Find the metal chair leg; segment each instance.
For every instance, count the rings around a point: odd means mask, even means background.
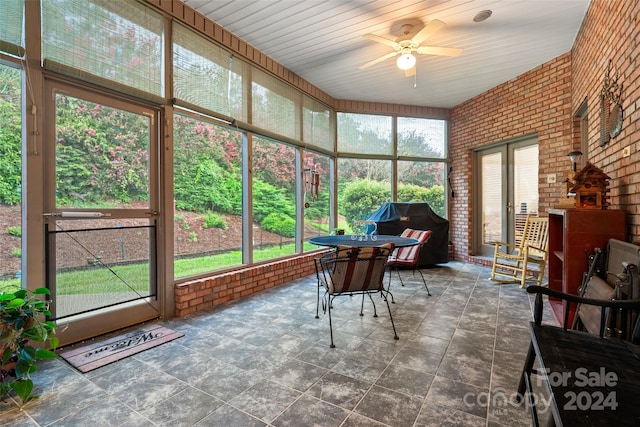
[[[426,283],[426,281],[422,272],[418,269],[414,269],[414,275],[417,270],[422,279],[424,284],[427,291],[428,296],[432,296]]]
[[[387,296],[382,292],[381,292],[386,303],[390,317],[394,334],[394,339],[398,340],[399,338],[399,336],[397,334],[397,333],[393,319],[391,310]]]
[[[331,301],[329,301],[328,306],[328,312],[330,331],[330,337],[331,341],[330,348],[335,348],[335,346],[333,338],[332,326],[331,309]]]

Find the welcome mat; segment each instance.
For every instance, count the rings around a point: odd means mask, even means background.
[[[155,325],[151,325],[147,327],[128,332],[124,334],[101,341],[96,342],[92,344],[62,352],[59,356],[81,372],[85,373],[98,368],[173,340],[183,336],[184,334],[173,331],[163,326]]]

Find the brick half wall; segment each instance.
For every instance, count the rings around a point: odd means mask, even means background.
[[[177,284],[175,288],[175,316],[181,317],[235,300],[304,277],[315,274],[314,258],[319,256],[322,252],[314,252],[286,259],[244,268],[212,276]]]

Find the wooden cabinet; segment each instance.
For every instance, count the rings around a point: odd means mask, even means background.
[[[588,257],[594,252],[594,248],[606,249],[608,240],[612,238],[626,241],[626,212],[621,210],[579,209],[549,209],[549,255],[548,270],[549,288],[572,294],[577,294],[582,282],[583,274],[588,268]],[[562,323],[563,315],[563,307],[561,301],[550,299],[550,304],[556,319]],[[570,322],[572,322],[575,306],[570,313]]]

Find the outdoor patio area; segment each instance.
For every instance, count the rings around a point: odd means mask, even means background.
[[[449,263],[423,270],[432,296],[428,296],[420,277],[403,270],[406,287],[401,287],[394,272],[391,290],[395,299],[391,309],[400,340],[395,340],[384,301],[375,296],[379,317],[374,318],[370,300],[365,300],[365,316],[359,317],[361,297],[337,297],[332,312],[336,348],[330,348],[328,317],[320,311],[320,319],[315,319],[317,283],[314,275],[196,315],[159,322],[164,326],[185,333],[183,337],[82,375],[61,359],[43,363],[33,378],[41,397],[20,408],[15,400],[0,401],[0,426],[327,426],[530,426],[529,411],[513,402],[529,342],[528,323],[532,317],[532,299],[517,284],[499,285],[489,281],[490,268],[458,262]]]

